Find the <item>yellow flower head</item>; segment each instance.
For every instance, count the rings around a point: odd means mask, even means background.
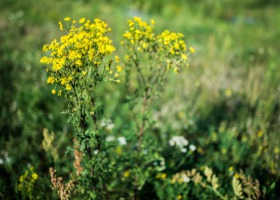
[[[195,53],[195,49],[192,47],[190,47],[190,51],[191,53]]]
[[[124,177],[127,178],[129,177],[130,173],[129,171],[125,171],[123,174]]]
[[[181,56],[183,60],[187,60],[187,55],[186,54],[182,54]]]
[[[47,83],[52,84],[55,82],[55,78],[52,76],[50,76],[49,78],[48,76]]]
[[[181,200],[183,198],[182,195],[178,195],[177,198],[177,200]]]
[[[68,84],[67,84],[65,88],[67,89],[65,90],[69,90],[68,91],[72,89],[72,86]]]
[[[122,67],[120,66],[118,66],[116,67],[118,72],[121,72],[122,71]]]
[[[119,63],[120,60],[118,56],[115,56],[115,62],[118,63]]]
[[[81,18],[79,21],[80,25],[81,24],[85,23],[86,19],[85,18]]]
[[[111,30],[107,25],[107,24],[99,19],[96,19],[92,22],[84,18],[79,19],[79,24],[76,24],[76,20],[71,21],[70,17],[64,17],[64,24],[66,20],[68,29],[68,33],[61,36],[59,40],[55,39],[49,44],[44,45],[43,51],[49,52],[49,56],[45,56],[41,58],[40,63],[48,65],[47,70],[50,75],[47,80],[47,83],[54,84],[63,90],[72,91],[72,83],[77,80],[81,80],[80,77],[84,77],[85,74],[94,74],[92,73],[87,73],[91,70],[97,70],[102,71],[102,68],[108,66],[109,59],[105,58],[108,56],[115,50],[111,40],[105,34]],[[60,30],[63,30],[63,22],[59,21]],[[119,62],[119,59],[116,55],[116,62]],[[56,94],[55,89],[51,93]],[[114,77],[114,73],[112,73],[112,78]],[[86,81],[91,79],[82,79]],[[61,92],[59,92],[60,96]]]
[[[58,23],[61,31],[62,29],[63,31],[63,25],[61,21],[59,21],[59,23]]]
[[[38,176],[36,173],[32,173],[32,175],[31,175],[34,180],[37,180]]]
[[[261,131],[260,131],[256,134],[258,134],[258,137],[262,137],[263,136],[263,132]]]

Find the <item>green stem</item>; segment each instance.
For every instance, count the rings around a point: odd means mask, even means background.
[[[139,152],[141,150],[142,140],[144,133],[145,124],[146,120],[146,113],[148,102],[148,100],[146,92],[145,93],[145,94],[143,98],[142,113],[141,125],[140,128],[138,138],[138,148]]]

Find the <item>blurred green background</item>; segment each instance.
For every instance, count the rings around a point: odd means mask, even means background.
[[[47,85],[45,68],[38,62],[43,55],[42,49],[43,45],[60,36],[58,22],[68,16],[75,20],[84,17],[90,19],[99,18],[105,21],[113,30],[110,34],[116,48],[120,47],[120,41],[127,24],[127,19],[137,15],[145,20],[155,19],[157,32],[167,29],[185,34],[187,45],[195,47],[196,52],[190,61],[190,67],[177,75],[172,74],[167,87],[155,107],[157,119],[157,128],[162,135],[167,135],[171,132],[184,135],[189,141],[197,147],[196,154],[184,164],[186,169],[208,165],[226,180],[230,175],[229,168],[239,169],[259,180],[267,199],[280,199],[280,193],[280,88],[280,25],[280,4],[278,0],[157,0],[149,1],[109,0],[105,1],[89,0],[24,0],[1,0],[0,5],[0,128],[0,199],[14,199],[18,198],[15,188],[20,176],[31,164],[39,177],[36,187],[39,196],[51,199],[55,198],[55,193],[50,189],[49,167],[53,166],[61,172],[67,174],[72,164],[65,153],[68,145],[73,143],[73,138],[68,136],[72,126],[66,122],[66,116],[59,114],[66,107],[62,99],[50,93],[51,87]],[[55,134],[54,145],[60,157],[55,161],[42,147],[44,127]],[[120,124],[124,122],[116,113],[110,117]],[[110,110],[122,110],[122,106],[118,106],[113,101]]]

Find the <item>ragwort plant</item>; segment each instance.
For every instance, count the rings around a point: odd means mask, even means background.
[[[125,57],[126,75],[127,93],[131,94],[130,98],[135,99],[141,99],[142,118],[138,124],[138,142],[139,140],[138,148],[141,148],[141,146],[145,125],[147,109],[150,102],[153,98],[157,96],[164,83],[168,71],[172,70],[177,74],[183,66],[187,66],[187,60],[188,58],[186,53],[187,47],[183,39],[183,34],[171,32],[167,30],[158,35],[154,33],[154,20],[151,20],[150,24],[141,20],[139,17],[135,17],[131,20],[128,20],[129,30],[123,35],[124,39],[122,43],[127,51]],[[129,87],[134,84],[130,82],[131,72],[133,72],[136,71],[137,81],[137,89]],[[190,51],[193,53],[195,52],[194,48],[190,47]],[[135,101],[133,105],[135,107]]]
[[[141,189],[146,182],[160,170],[165,168],[165,163],[164,158],[160,155],[161,147],[155,142],[156,138],[152,136],[151,130],[153,122],[151,115],[150,105],[160,94],[163,89],[166,82],[167,75],[170,70],[177,74],[182,68],[187,67],[188,54],[194,53],[195,49],[191,47],[187,52],[187,47],[184,41],[182,33],[176,33],[166,30],[158,35],[154,31],[155,22],[152,19],[149,24],[138,17],[135,17],[128,21],[129,29],[123,35],[122,45],[125,47],[126,53],[124,56],[125,84],[125,89],[126,99],[131,111],[131,117],[133,120],[135,135],[133,143],[137,150],[133,152],[135,159],[133,163],[135,165],[128,167],[137,172],[132,174],[133,184],[135,188],[130,188],[136,192],[139,188]],[[156,166],[151,167],[151,163],[160,163]]]
[[[60,40],[55,39],[49,44],[43,46],[43,51],[50,52],[50,56],[44,56],[40,62],[47,65],[46,70],[48,74],[47,83],[55,85],[51,92],[59,96],[63,96],[67,103],[68,108],[64,113],[69,115],[69,119],[73,125],[75,132],[75,136],[78,141],[80,150],[84,157],[84,165],[89,165],[84,168],[90,170],[84,170],[83,177],[80,184],[81,188],[85,188],[84,184],[90,184],[96,191],[97,179],[102,179],[102,170],[99,166],[102,162],[104,154],[95,155],[95,152],[101,151],[101,140],[99,136],[98,125],[98,117],[95,113],[99,107],[96,104],[95,88],[101,83],[109,80],[118,82],[118,71],[120,71],[120,67],[115,65],[116,63],[111,55],[116,50],[111,41],[105,34],[111,30],[106,23],[97,18],[92,22],[82,17],[78,22],[67,17],[64,19],[65,23],[59,22],[60,30],[65,31],[65,35],[61,36]],[[87,179],[87,182],[82,181]]]
[[[174,33],[167,30],[159,34],[154,33],[154,26],[155,22],[151,20],[150,24],[143,21],[138,17],[128,20],[129,30],[124,33],[122,44],[125,49],[126,54],[122,57],[123,67],[117,64],[121,61],[118,56],[112,57],[115,48],[106,33],[112,30],[103,21],[96,19],[92,22],[83,18],[77,22],[66,17],[63,22],[59,22],[60,30],[66,33],[60,37],[60,40],[54,39],[51,43],[44,46],[43,51],[50,53],[41,59],[41,63],[47,65],[46,70],[48,74],[47,83],[53,85],[52,94],[64,97],[69,108],[62,113],[69,114],[69,120],[72,124],[75,131],[74,137],[76,141],[74,150],[76,175],[72,174],[70,182],[76,185],[73,193],[77,198],[94,199],[116,199],[122,197],[128,197],[132,199],[138,199],[141,195],[143,187],[147,182],[152,182],[156,174],[165,168],[164,158],[160,154],[160,149],[149,135],[152,134],[150,129],[152,125],[149,113],[150,105],[164,88],[168,72],[171,70],[177,73],[183,68],[188,66],[188,55],[195,52],[194,47],[187,48],[181,33]],[[124,91],[125,102],[129,105],[134,127],[127,145],[126,137],[119,137],[120,145],[126,145],[125,152],[115,143],[110,142],[101,126],[102,122],[96,90],[101,83],[108,81],[119,82],[119,74],[123,68],[125,72]],[[66,199],[71,197],[70,189]],[[151,163],[161,163],[156,165]]]

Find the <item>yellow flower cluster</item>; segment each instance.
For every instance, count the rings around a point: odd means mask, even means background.
[[[185,36],[182,35],[184,34],[171,32],[167,30],[163,31],[158,37],[159,42],[163,45],[160,46],[162,51],[166,51],[171,54],[180,55],[185,55],[184,53],[186,50],[186,45],[184,41],[184,40],[181,39]],[[186,59],[186,57],[182,57],[185,59]]]
[[[41,58],[40,62],[49,66],[45,70],[50,73],[46,83],[62,86],[62,89],[69,91],[74,87],[75,81],[85,76],[90,69],[96,71],[102,65],[110,74],[114,73],[110,71],[111,61],[104,65],[103,59],[115,50],[111,40],[104,34],[112,30],[106,26],[108,25],[99,19],[96,19],[92,22],[84,18],[80,19],[77,26],[76,20],[71,20],[68,16],[64,20],[68,26],[64,27],[62,22],[59,22],[60,30],[66,30],[66,34],[60,37],[60,40],[55,39],[49,44],[43,46],[43,51],[50,52],[50,56],[45,56]],[[54,88],[51,93],[56,94],[56,90]],[[61,95],[62,90],[60,90],[57,95]]]
[[[168,176],[164,173],[158,173],[156,176],[157,179],[164,179]]]
[[[154,26],[154,20],[151,20],[151,24],[150,25],[147,23],[141,20],[142,19],[138,17],[134,17],[133,20],[128,20],[129,27],[129,31],[126,31],[123,35],[123,36],[126,40],[128,42],[132,44],[138,49],[135,50],[142,51],[148,51],[149,49],[152,45],[155,40],[155,36],[153,32]],[[123,42],[122,42],[123,44],[125,43]]]
[[[127,178],[130,176],[130,173],[127,169],[123,174],[124,177]]]
[[[148,52],[149,54],[153,54],[157,56],[160,55],[165,59],[165,62],[168,69],[173,68],[174,72],[178,72],[179,68],[178,67],[185,64],[188,59],[187,55],[190,53],[195,53],[195,49],[192,47],[190,47],[188,52],[186,51],[188,50],[185,42],[183,39],[184,35],[180,33],[176,33],[166,30],[159,34],[154,34],[154,27],[155,23],[152,19],[149,25],[147,22],[142,21],[142,19],[138,17],[134,17],[132,20],[128,20],[129,30],[123,34],[124,40],[122,43],[124,45],[131,51]]]
[[[32,199],[33,192],[35,183],[38,178],[38,176],[34,171],[33,167],[29,167],[29,169],[25,171],[25,173],[24,174],[20,176],[19,180],[19,184],[17,186],[17,191],[21,192],[24,196],[26,195],[30,199]]]

